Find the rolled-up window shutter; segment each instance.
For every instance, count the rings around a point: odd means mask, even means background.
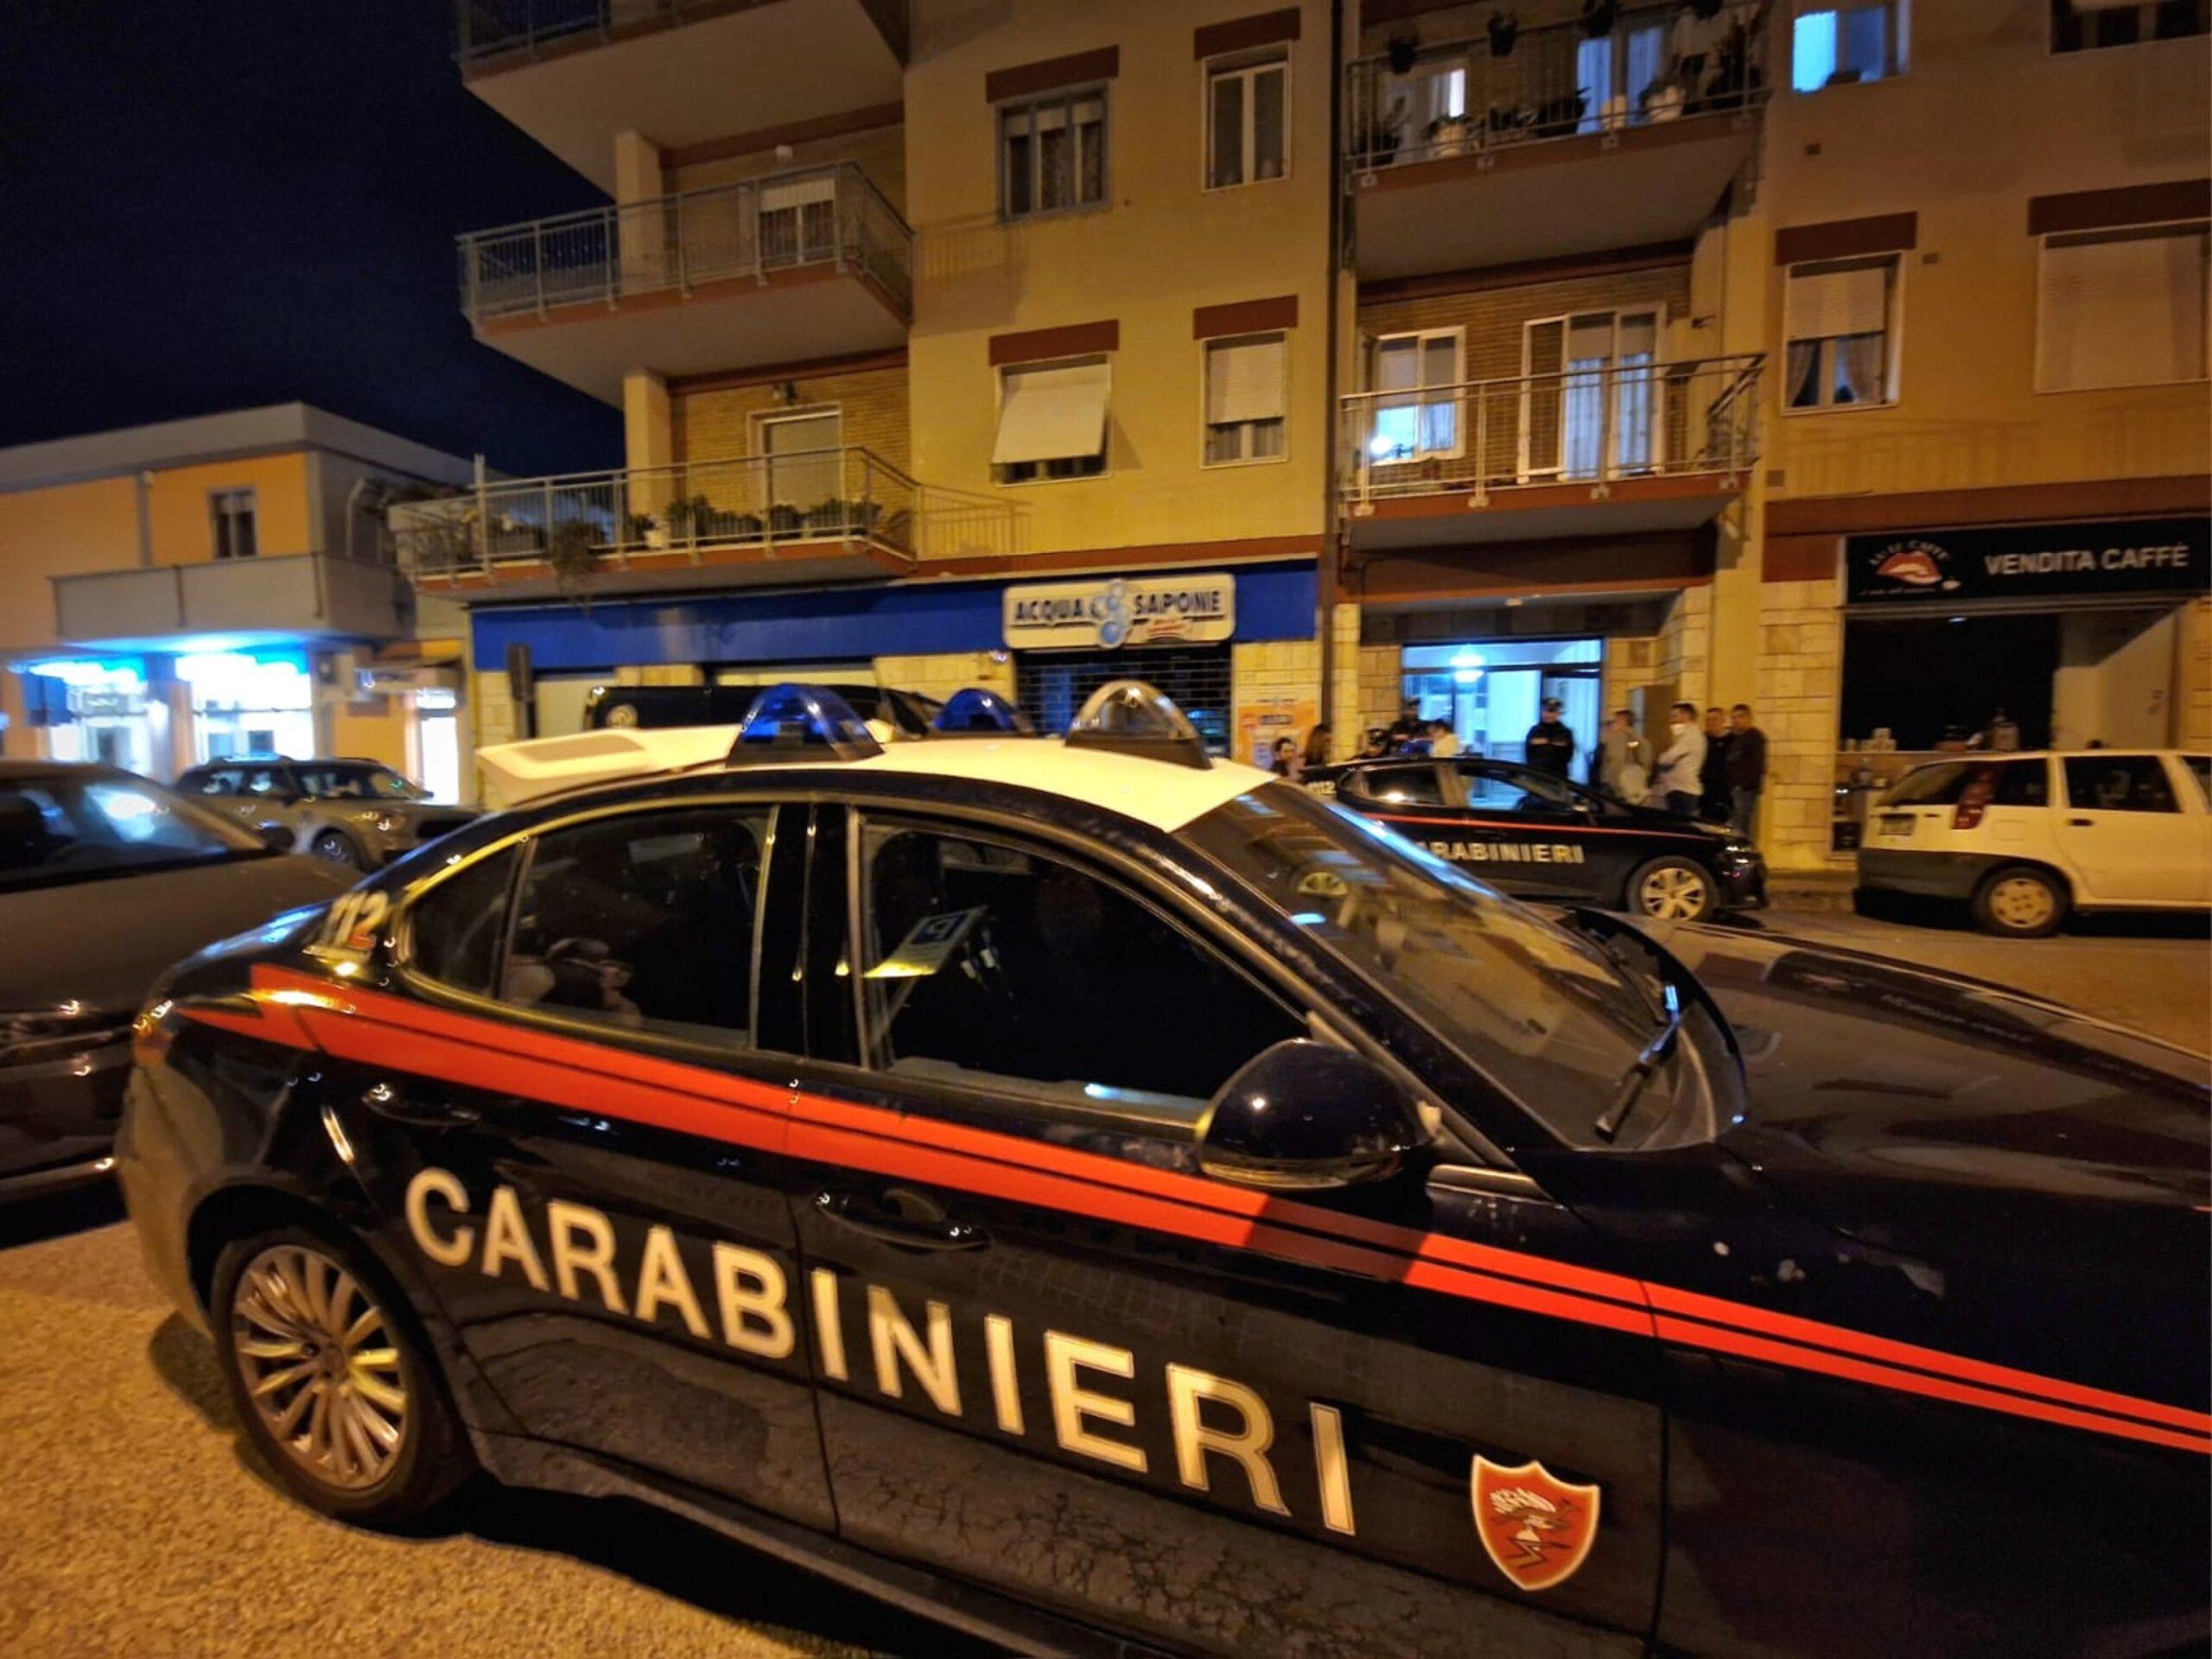
[[[834,200],[836,194],[836,175],[826,169],[807,173],[772,177],[762,182],[759,204],[762,212],[767,212]]]
[[[1282,418],[1285,410],[1284,341],[1279,337],[1217,342],[1208,349],[1207,421],[1214,424]]]
[[[1096,456],[1103,452],[1110,381],[1109,366],[1102,362],[1024,369],[1009,369],[1005,372],[999,423],[992,459],[995,466]]]
[[[1821,339],[1883,332],[1886,327],[1887,299],[1887,263],[1878,263],[1834,269],[1792,272],[1789,281],[1787,302],[1788,335],[1790,340]]]
[[[2207,232],[2199,226],[2167,231],[2051,238],[2040,256],[2037,385],[2045,391],[2164,384],[2198,378],[2205,373]]]

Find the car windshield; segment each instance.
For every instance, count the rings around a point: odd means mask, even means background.
[[[1651,1000],[1616,960],[1589,940],[1546,919],[1381,826],[1287,783],[1269,783],[1210,811],[1185,829],[1184,837],[1290,914],[1293,920],[1394,992],[1468,1059],[1573,1143],[1587,1143],[1661,1018]]]
[[[426,798],[428,794],[397,772],[385,767],[308,766],[296,768],[303,786],[314,798],[408,801]]]
[[[140,779],[117,773],[57,773],[0,779],[0,891],[16,891],[117,874],[266,855],[259,840]]]

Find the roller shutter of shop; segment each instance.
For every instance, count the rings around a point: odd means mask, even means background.
[[[1127,678],[1141,680],[1169,696],[1198,728],[1210,753],[1228,755],[1230,738],[1231,654],[1229,644],[1205,646],[1143,648],[1091,652],[1022,652],[1016,658],[1017,699],[1042,731],[1064,732],[1090,695],[1109,682]]]

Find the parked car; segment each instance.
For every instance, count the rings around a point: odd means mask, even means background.
[[[1290,782],[1207,757],[1194,729],[1109,686],[1065,738],[875,744],[853,713],[798,687],[814,738],[768,707],[721,763],[567,793],[483,822],[357,887],[313,929],[197,958],[163,985],[141,1037],[118,1165],[154,1277],[213,1344],[242,1432],[295,1496],[356,1523],[399,1524],[483,1466],[510,1484],[645,1499],[1023,1653],[1329,1656],[1489,1653],[2002,1654],[2188,1650],[2203,1640],[2211,1248],[2202,1057],[1949,976],[1732,930],[1534,911]]]
[[[1449,861],[1517,897],[1628,910],[1656,919],[1696,921],[1723,910],[1764,903],[1767,874],[1764,859],[1753,843],[1719,827],[1700,824],[1656,809],[1629,805],[1611,796],[1522,764],[1465,756],[1443,760],[1403,757],[1360,760],[1308,770],[1302,778],[1307,786],[1392,828]]]
[[[478,814],[471,809],[432,802],[426,791],[384,764],[358,758],[296,761],[280,756],[213,761],[188,769],[178,779],[177,791],[257,829],[289,830],[291,849],[359,869],[372,869],[472,821]]]
[[[344,874],[325,862],[277,855],[249,831],[130,773],[100,766],[0,760],[0,1199],[67,1186],[105,1174],[129,1068],[130,1025],[158,975],[181,958],[294,906],[325,902],[348,885]]]
[[[1993,933],[2028,938],[2054,932],[2070,913],[2199,910],[2212,903],[2212,758],[2175,751],[2094,749],[1961,756],[1915,766],[1872,809],[1858,857],[1858,892],[1965,900],[1979,926]]]

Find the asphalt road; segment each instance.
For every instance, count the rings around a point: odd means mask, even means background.
[[[0,1213],[0,1654],[34,1659],[115,1655],[146,1659],[239,1653],[341,1652],[357,1659],[442,1653],[478,1659],[562,1659],[569,1655],[715,1656],[716,1659],[867,1652],[950,1656],[976,1650],[947,1634],[657,1514],[625,1504],[492,1491],[471,1495],[442,1532],[408,1539],[359,1533],[320,1519],[281,1496],[238,1440],[210,1347],[169,1311],[140,1271],[135,1240],[106,1194]],[[2018,986],[2202,1051],[2212,1049],[2212,953],[2202,926],[2120,926],[2036,942],[1998,942],[1943,926],[1777,910],[1747,925],[1906,957]]]

